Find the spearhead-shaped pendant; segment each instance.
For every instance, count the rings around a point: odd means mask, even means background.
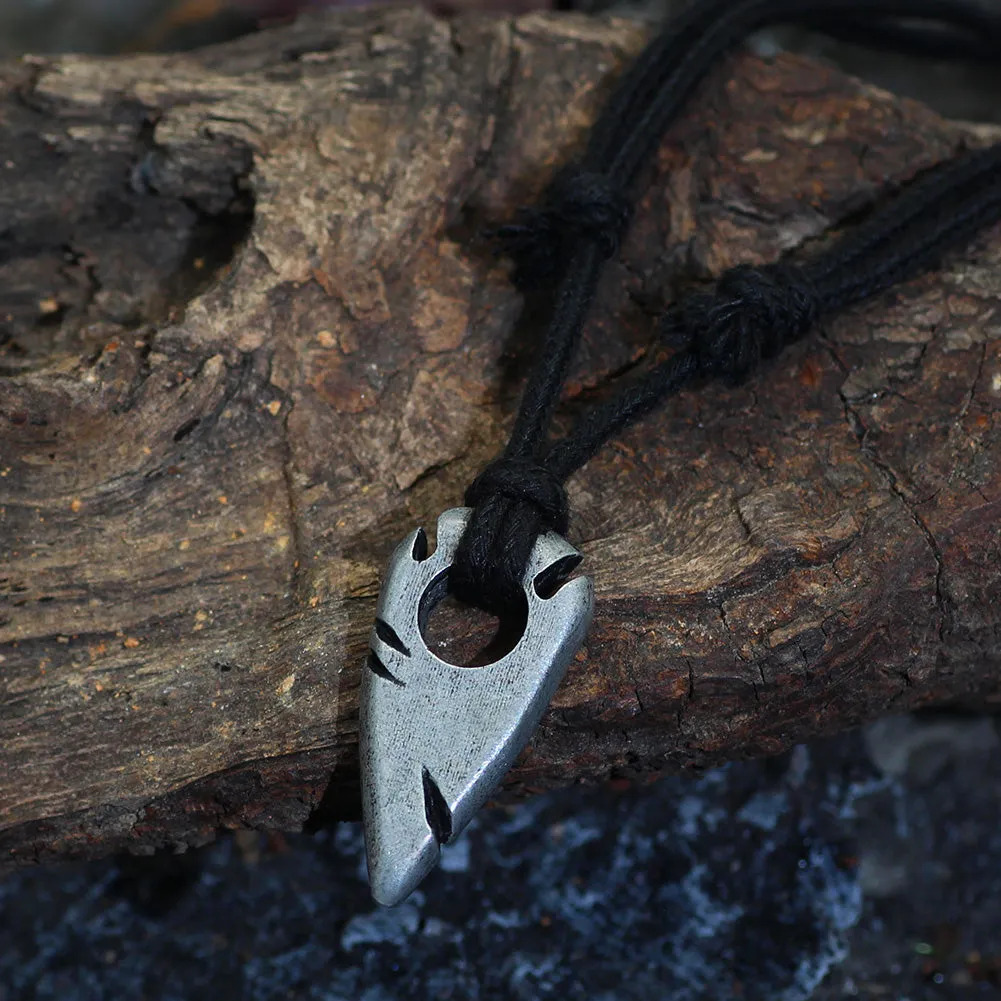
[[[436,551],[429,555],[424,530],[418,529],[399,545],[390,560],[371,638],[372,651],[362,680],[360,752],[364,822],[370,882],[374,899],[388,906],[402,901],[439,861],[439,846],[453,840],[496,788],[530,738],[590,626],[594,591],[588,578],[565,580],[582,556],[560,536],[551,532],[538,538],[523,582],[528,611],[524,631],[508,654],[484,667],[450,666],[430,651],[423,637],[432,609],[448,594],[448,571],[471,512],[467,507],[445,511],[438,520]]]

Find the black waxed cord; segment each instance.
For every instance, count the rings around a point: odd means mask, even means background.
[[[928,172],[815,259],[800,264],[782,261],[760,267],[738,266],[723,273],[712,290],[693,293],[669,308],[659,322],[660,334],[677,350],[614,397],[584,414],[565,439],[549,442],[551,421],[606,260],[616,253],[632,212],[628,192],[642,166],[711,66],[753,31],[775,23],[800,23],[845,38],[857,32],[863,41],[945,57],[983,58],[1001,42],[1001,20],[975,5],[949,0],[764,0],[709,0],[691,5],[652,42],[625,74],[595,126],[580,160],[555,176],[540,206],[495,232],[516,264],[515,279],[520,286],[556,284],[552,316],[505,451],[475,479],[465,494],[473,513],[450,570],[450,587],[458,599],[502,615],[523,605],[523,576],[537,536],[546,529],[566,533],[569,506],[564,482],[609,440],[686,385],[713,377],[737,384],[764,361],[807,334],[817,321],[939,264],[942,254],[1001,217],[1001,145],[959,156]]]

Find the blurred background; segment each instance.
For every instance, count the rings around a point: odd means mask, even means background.
[[[568,1001],[834,1000],[929,1001],[1001,998],[1001,742],[997,717],[938,712],[900,717],[769,760],[735,764],[694,778],[669,777],[642,787],[620,780],[598,788],[576,787],[480,815],[417,894],[395,910],[377,909],[367,893],[361,828],[351,823],[288,837],[243,831],[197,851],[26,870],[0,879],[0,1000],[304,998],[334,1001],[541,999]],[[109,53],[186,48],[224,40],[295,16],[303,7],[358,5],[351,0],[0,0],[0,57],[63,51]],[[828,58],[884,87],[924,100],[951,117],[1001,123],[1001,68],[915,62],[788,30],[760,35],[753,43],[764,54],[785,46]],[[668,0],[552,0],[561,7],[650,19],[664,17]],[[553,5],[529,0],[443,0],[432,8],[445,14],[472,7],[512,12]]]
[[[0,997],[7,1001],[87,1001],[131,999],[288,1001],[809,1001],[861,998],[871,1001],[990,1001],[1001,993],[1001,740],[992,718],[941,713],[885,720],[861,732],[797,748],[780,758],[735,764],[695,777],[668,776],[648,785],[576,786],[511,807],[482,811],[417,892],[396,908],[376,907],[368,894],[361,825],[346,823],[295,836],[242,831],[197,850],[26,869],[0,880]]]
[[[365,0],[1,0],[0,9],[0,44],[8,51],[66,51],[109,52],[156,48],[184,48],[226,39],[261,26],[292,18],[300,11],[309,8],[365,5]],[[526,10],[550,5],[529,0],[449,0],[440,5],[441,10],[464,8]]]
[[[362,6],[388,0],[0,0],[0,56],[30,52],[81,52],[102,53],[189,48],[222,40],[289,19],[306,8]],[[911,59],[838,43],[806,31],[789,29],[762,33],[752,43],[762,51],[786,48],[830,59],[877,84],[928,103],[947,116],[982,121],[1001,122],[1001,53],[995,65],[972,66]],[[442,15],[473,9],[515,13],[536,9],[568,9],[654,20],[663,19],[680,0],[428,0],[427,7]],[[1001,0],[981,0],[985,5],[1000,6]]]

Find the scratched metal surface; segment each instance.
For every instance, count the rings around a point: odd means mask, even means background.
[[[455,508],[438,516],[435,551],[430,554],[424,529],[416,529],[398,545],[389,562],[380,595],[367,670],[362,678],[360,759],[363,809],[369,855],[369,874],[374,897],[383,904],[395,904],[417,886],[438,861],[440,845],[459,833],[496,789],[530,739],[587,632],[592,617],[594,593],[589,577],[565,579],[582,555],[553,531],[538,538],[523,578],[525,621],[515,646],[474,670],[445,662],[425,643],[426,623],[434,604],[444,597],[451,566],[472,512],[470,508]],[[545,576],[555,573],[555,593],[542,593]],[[442,809],[446,817],[432,830],[428,818]],[[439,809],[429,805],[429,784],[440,801]]]
[[[0,884],[0,1000],[83,1001],[126,998],[363,1001],[546,999],[601,1001],[727,1001],[827,1001],[847,997],[923,1001],[995,997],[1001,973],[1001,779],[996,764],[1001,746],[991,720],[936,718],[919,724],[906,718],[767,762],[739,763],[696,779],[668,778],[642,789],[580,788],[537,798],[516,809],[483,812],[418,892],[394,910],[374,907],[365,884],[362,838],[358,824],[292,838],[282,847],[243,837],[183,855],[23,871]]]

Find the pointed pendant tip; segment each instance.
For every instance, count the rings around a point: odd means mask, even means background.
[[[405,901],[437,864],[439,853],[436,843],[433,852],[426,852],[409,859],[389,859],[379,864],[369,866],[369,881],[373,899],[382,906],[394,906]]]

